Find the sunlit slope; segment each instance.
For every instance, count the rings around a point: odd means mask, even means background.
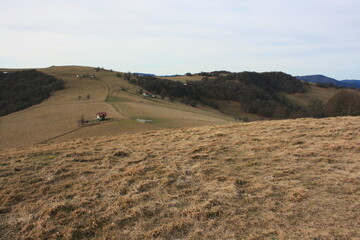
[[[51,97],[39,104],[18,112],[16,112],[0,118],[0,148],[19,146],[24,146],[37,143],[77,129],[78,127],[78,121],[82,115],[87,119],[94,119],[96,113],[100,111],[106,111],[112,116],[120,119],[124,117],[115,110],[111,105],[104,103],[108,93],[107,87],[104,82],[94,79],[88,78],[78,79],[76,75],[91,71],[90,68],[72,67],[57,67],[46,69],[38,69],[48,74],[51,74],[64,80],[65,82],[65,89],[54,93]]]
[[[305,119],[243,123],[175,130],[164,130],[133,134],[125,134],[115,137],[95,138],[0,151],[0,239],[302,239],[360,239],[360,201],[360,117],[344,117],[323,119]]]
[[[0,149],[9,147],[26,146],[33,144],[50,141],[60,141],[86,137],[105,136],[111,136],[124,133],[139,132],[167,128],[189,127],[206,125],[221,124],[234,121],[233,119],[208,107],[199,106],[195,108],[178,103],[172,103],[167,100],[155,99],[148,99],[137,93],[139,88],[130,84],[112,71],[101,69],[97,71],[92,67],[66,66],[62,67],[52,67],[38,70],[65,80],[65,89],[54,93],[51,97],[39,104],[18,112],[0,118]],[[94,120],[96,112],[107,112],[110,120],[100,124]],[[152,120],[153,122],[146,125],[137,121],[138,118]],[[90,123],[81,126],[77,123],[82,117]]]
[[[213,109],[198,102],[196,108],[175,101],[171,103],[168,98],[148,98],[139,94],[140,87],[129,83],[123,79],[123,73],[92,67],[65,66],[45,68],[37,70],[65,80],[65,89],[54,93],[51,97],[39,104],[26,109],[0,118],[0,150],[9,147],[28,146],[34,144],[48,142],[58,142],[81,138],[108,136],[115,136],[119,134],[141,132],[171,128],[195,127],[231,123],[236,119],[246,121],[267,119],[258,115],[247,113],[242,110],[242,103],[232,101],[214,100],[213,102],[218,106],[218,110]],[[300,106],[304,108],[311,107],[311,102],[317,99],[321,101],[323,105],[342,89],[320,88],[310,83],[305,93],[285,94],[286,98],[290,100],[294,106]],[[203,77],[198,75],[186,76],[168,77],[175,81],[199,81]],[[94,120],[96,112],[107,112],[109,120],[101,123]],[[137,121],[138,118],[152,121],[145,124]],[[87,123],[79,126],[79,120],[83,118]]]
[[[283,92],[276,92],[276,94],[279,98],[284,99],[284,98],[295,108],[301,107],[302,111],[290,115],[290,118],[299,117],[312,116],[317,114],[313,114],[314,102],[322,104],[322,107],[325,107],[330,99],[344,90],[344,88],[320,87],[313,83],[307,83],[303,86],[305,87],[305,92],[288,94]],[[243,110],[244,102],[240,102],[228,100],[222,100],[208,99],[222,112],[230,115],[240,120],[263,120],[268,118],[255,114],[252,114]],[[200,81],[204,76],[194,75],[188,76],[184,76],[164,77],[163,78],[171,79],[171,80],[184,82],[191,81]],[[354,95],[359,95],[359,91],[356,89],[346,89],[347,93],[351,93]],[[348,102],[344,102],[343,106],[345,109]],[[206,77],[209,78],[216,79],[216,77]]]
[[[305,107],[309,105],[311,101],[316,100],[316,99],[321,101],[323,105],[327,105],[325,104],[335,95],[341,91],[342,91],[342,88],[335,88],[327,87],[329,88],[319,87],[315,85],[317,84],[310,83],[307,87],[307,91],[304,93],[286,94],[285,96],[296,104]],[[358,90],[348,89],[347,90],[347,91],[354,92],[358,92]]]

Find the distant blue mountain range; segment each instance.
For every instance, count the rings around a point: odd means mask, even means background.
[[[136,72],[132,74],[136,74],[141,76],[145,76],[160,77],[172,77],[181,76],[177,74],[175,75],[158,75],[147,73],[139,73]]]
[[[329,84],[333,84],[339,87],[354,88],[359,88],[360,90],[360,80],[342,80],[340,81],[333,78],[330,78],[323,75],[309,75],[307,76],[296,76],[297,79],[309,82],[316,83]]]
[[[151,76],[155,77],[156,75],[155,74],[145,73],[134,72],[131,74],[134,74],[142,76]]]

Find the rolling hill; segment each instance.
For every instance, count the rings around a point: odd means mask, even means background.
[[[234,122],[233,118],[209,107],[201,106],[195,108],[176,102],[170,102],[166,100],[146,98],[137,93],[140,87],[130,84],[122,78],[118,77],[116,72],[90,67],[64,66],[62,67],[51,67],[37,70],[46,74],[51,75],[64,81],[64,89],[53,93],[50,97],[41,103],[20,111],[0,117],[0,149],[11,147],[27,146],[38,143],[68,140],[79,138],[99,136],[113,136],[124,133],[139,132],[168,128],[175,128],[219,124]],[[94,120],[96,112],[107,112],[110,120],[100,123]],[[152,124],[144,124],[137,121],[138,118],[152,120]],[[80,127],[78,123],[82,117],[89,123]],[[14,71],[14,69],[1,69],[1,71]]]
[[[297,79],[305,81],[314,83],[329,84],[334,84],[334,85],[339,87],[354,88],[360,88],[360,80],[342,80],[340,81],[333,78],[330,78],[323,75],[310,75],[306,76],[298,76],[296,77]]]
[[[288,101],[285,96],[278,97],[278,93],[287,93],[292,94],[305,92],[305,86],[298,80],[290,75],[280,72],[270,72],[264,73],[248,72],[232,73],[228,72],[221,74],[218,72],[202,73],[203,79],[193,81],[189,76],[187,82],[177,81],[149,76],[141,76],[134,74],[125,74],[124,78],[130,83],[138,85],[146,90],[159,95],[163,98],[167,96],[172,99],[194,106],[198,103],[210,106],[216,109],[219,108],[219,101],[231,101],[239,104],[239,110],[249,114],[253,114],[262,117],[275,119],[278,118],[288,118],[301,109],[301,107],[295,106]]]
[[[343,115],[354,114],[358,112],[352,103],[360,96],[359,92],[351,90],[341,94],[342,89],[330,88],[322,88],[312,84],[305,85],[304,92],[292,76],[282,73],[254,73],[250,72],[234,73],[223,71],[217,71],[209,73],[189,74],[182,76],[156,77],[158,83],[162,78],[166,84],[184,87],[193,89],[186,96],[173,98],[169,93],[177,94],[174,88],[166,90],[163,98],[161,89],[153,92],[160,95],[156,98],[143,97],[140,93],[142,88],[147,86],[147,82],[142,86],[137,85],[140,79],[153,77],[134,74],[116,72],[102,68],[74,66],[54,66],[36,70],[64,81],[64,89],[53,93],[41,103],[20,111],[0,117],[0,149],[12,147],[18,147],[47,142],[60,142],[80,138],[107,136],[115,136],[121,134],[143,132],[172,128],[172,129],[232,123],[236,121],[254,121],[275,118],[317,117],[326,116],[325,109],[333,110],[328,115],[333,117],[335,112]],[[107,112],[110,120],[102,122],[95,121],[96,112]],[[344,109],[337,110],[339,102],[344,102],[342,95],[352,95],[348,103],[343,104]],[[0,69],[7,72],[16,71],[16,69]],[[136,119],[150,120],[145,124]],[[334,106],[327,106],[329,102]],[[284,83],[279,85],[278,81]]]
[[[37,71],[35,70],[24,70],[26,71],[6,72],[0,72],[0,116],[1,116],[24,109],[32,105],[39,103],[50,96],[50,93],[63,88],[63,83],[61,80]]]
[[[74,66],[44,68],[37,70],[65,81],[64,89],[53,93],[50,97],[41,103],[0,118],[0,239],[200,239],[359,239],[360,205],[360,164],[358,156],[360,152],[360,117],[343,117],[316,119],[306,118],[235,123],[234,116],[256,120],[267,119],[257,115],[244,112],[237,102],[229,100],[217,100],[218,110],[199,103],[194,107],[168,99],[145,97],[140,94],[141,86],[131,84],[121,73],[99,68]],[[307,84],[305,92],[276,92],[276,99],[286,99],[306,110],[312,102],[320,103],[327,107],[329,102],[334,106],[347,99],[351,102],[357,102],[360,97],[358,91],[318,87],[314,84]],[[183,84],[189,81],[203,81],[203,75],[165,77]],[[109,120],[101,122],[94,120],[96,112],[107,111]],[[151,120],[151,123],[141,123],[137,119]],[[81,118],[84,122],[78,125]]]
[[[360,117],[339,117],[337,118],[285,120],[230,124],[219,126],[206,126],[188,129],[171,129],[106,137],[90,138],[0,151],[0,239],[215,239],[360,239],[360,233],[360,161]]]
[[[360,80],[343,80],[340,82],[347,84],[347,86],[350,86],[354,88],[359,88],[360,90]]]

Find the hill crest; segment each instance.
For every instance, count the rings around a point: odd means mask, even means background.
[[[1,163],[0,168],[0,239],[54,238],[75,239],[212,239],[216,238],[229,239],[299,239],[355,239],[360,237],[360,231],[357,227],[360,217],[358,200],[360,196],[360,163],[358,157],[360,150],[360,117],[267,121],[150,132],[103,138],[80,139],[62,143],[38,145],[33,147],[7,150],[0,152]]]
[[[122,73],[97,67],[66,66],[58,67],[52,67],[37,70],[64,80],[66,86],[63,90],[54,92],[50,97],[41,103],[20,111],[1,117],[0,122],[0,149],[18,146],[26,146],[37,143],[46,142],[60,142],[80,138],[97,137],[164,129],[169,128],[182,128],[231,123],[237,121],[253,121],[271,118],[301,117],[308,116],[316,117],[333,116],[339,113],[343,115],[356,115],[359,111],[359,106],[353,104],[360,96],[359,92],[352,90],[340,93],[341,89],[331,88],[321,88],[311,84],[302,84],[292,76],[281,72],[263,73],[248,72],[238,73],[233,73],[225,71],[202,72],[197,75],[188,73],[183,76],[155,78],[149,77],[149,81],[145,81],[147,77],[129,73]],[[109,120],[104,122],[99,122],[94,119],[97,112],[107,112]],[[143,95],[143,88],[147,85],[152,86],[147,89],[155,92],[151,96],[158,94],[155,99],[148,94]],[[149,120],[150,124],[139,123],[137,119]],[[346,101],[343,101],[343,95],[353,96]],[[137,83],[141,82],[145,83],[140,86],[131,83]],[[164,85],[156,83],[163,81]],[[328,106],[330,101],[333,106]]]
[[[301,80],[314,83],[327,84],[334,84],[339,87],[354,88],[360,88],[360,80],[337,80],[333,78],[332,78],[322,75],[319,74],[317,75],[297,76],[296,78],[300,80]]]

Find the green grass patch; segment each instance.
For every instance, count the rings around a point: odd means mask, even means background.
[[[108,96],[106,100],[104,101],[110,103],[126,102],[128,102],[132,101],[126,98],[115,96]]]

